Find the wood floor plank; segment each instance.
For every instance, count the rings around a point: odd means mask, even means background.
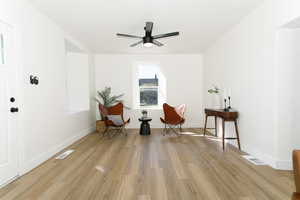
[[[95,132],[69,146],[76,151],[63,160],[56,160],[52,158],[22,177],[0,190],[0,200],[7,200],[130,200],[242,200],[282,200],[289,199],[294,189],[293,176],[292,172],[275,170],[268,166],[255,166],[241,157],[243,153],[238,151],[235,147],[228,145],[223,153],[220,139],[208,135],[204,138],[202,129],[185,129],[180,137],[173,134],[162,135],[162,129],[153,129],[151,136],[140,136],[137,130],[128,130],[128,136],[118,135],[112,138],[102,137]]]

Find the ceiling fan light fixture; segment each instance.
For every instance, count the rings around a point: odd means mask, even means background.
[[[152,38],[151,37],[147,37],[147,36],[143,38],[143,46],[147,48],[154,46],[153,45]]]
[[[143,44],[144,47],[149,48],[153,46],[153,43],[149,42],[147,42]]]

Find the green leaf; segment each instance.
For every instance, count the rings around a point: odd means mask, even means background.
[[[100,100],[96,97],[94,98],[95,100],[96,101],[100,104],[102,104]]]
[[[121,102],[123,101],[119,98],[121,98],[125,95],[123,94],[111,96],[111,87],[105,87],[104,90],[100,91],[97,91],[98,96],[103,100],[103,105],[108,107],[111,106],[112,106],[119,102]],[[101,102],[96,96],[95,99],[98,103],[102,103]]]

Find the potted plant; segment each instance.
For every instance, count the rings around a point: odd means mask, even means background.
[[[125,95],[124,94],[116,95],[111,95],[111,87],[106,87],[103,89],[105,90],[97,91],[97,95],[95,98],[95,99],[98,103],[103,105],[105,107],[110,107],[115,105],[116,104],[120,102],[124,102],[119,98],[121,98]],[[105,128],[104,117],[103,115],[100,111],[100,114],[101,120],[98,120],[96,123],[96,127],[98,132],[102,132],[104,131],[106,127]]]
[[[142,110],[142,116],[143,118],[147,118],[148,113],[147,110]]]
[[[222,106],[222,99],[220,95],[220,91],[221,91],[217,86],[213,86],[212,88],[208,90],[208,93],[211,94],[212,98],[211,100],[212,104],[212,107],[216,109],[220,109]]]

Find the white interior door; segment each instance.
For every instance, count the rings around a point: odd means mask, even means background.
[[[16,57],[14,52],[14,40],[13,42],[14,35],[13,28],[5,24],[0,22],[0,186],[6,183],[11,180],[18,175],[18,158],[17,137],[16,126],[17,128],[18,99],[16,98],[17,74],[15,61]]]

